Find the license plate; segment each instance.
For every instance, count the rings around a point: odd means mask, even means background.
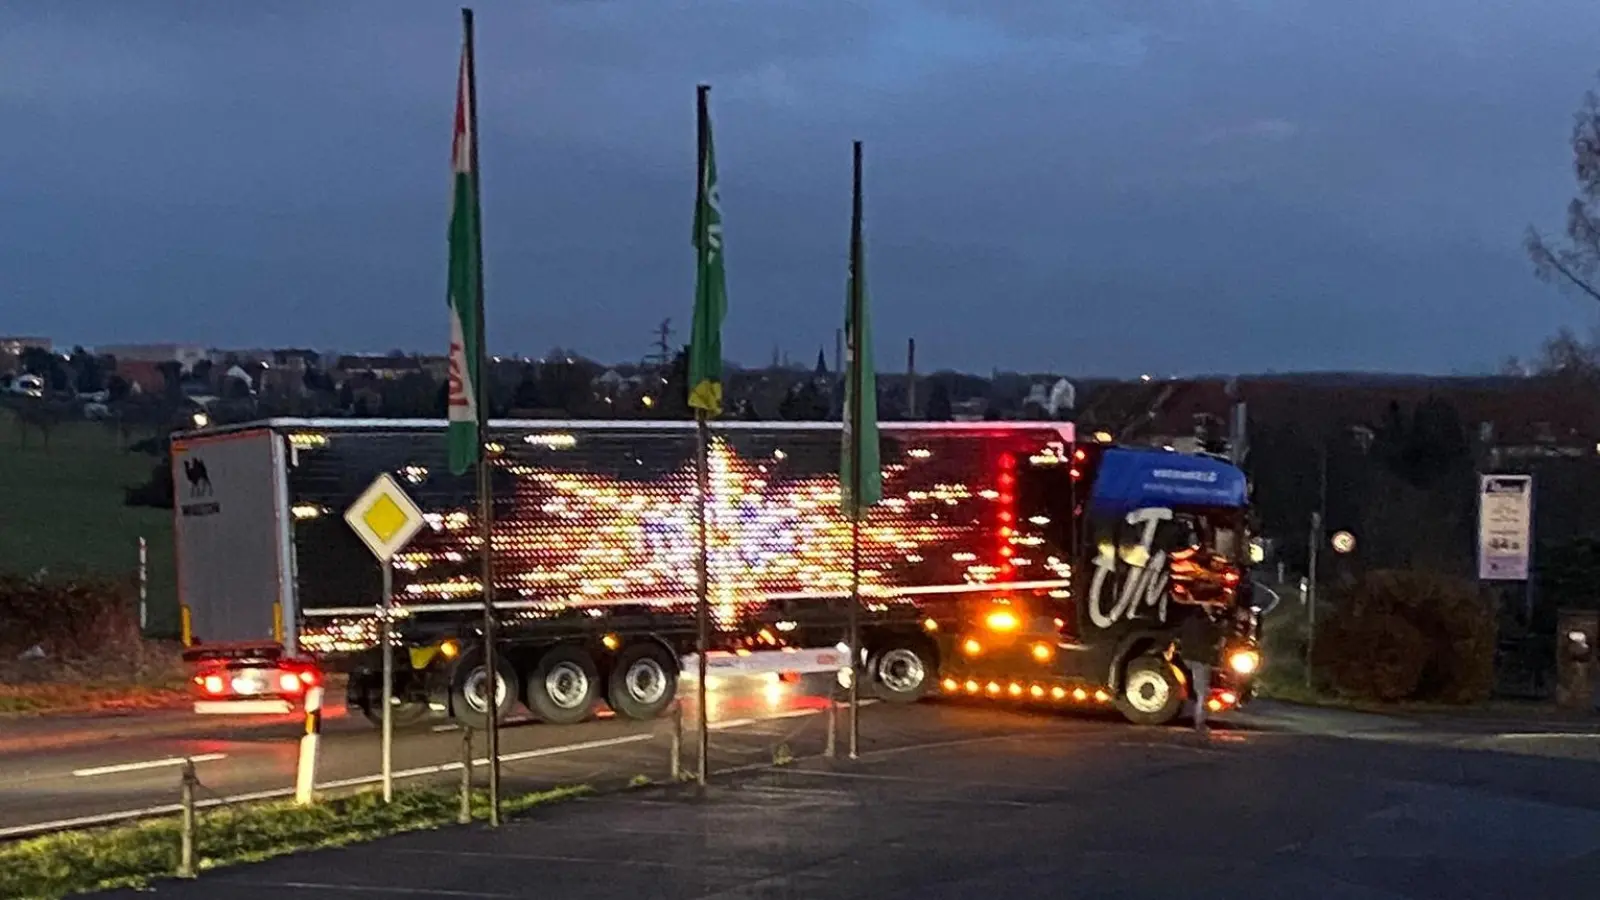
[[[243,696],[251,696],[264,693],[266,688],[266,680],[264,674],[257,670],[247,669],[240,671],[232,677],[231,686],[234,693]]]

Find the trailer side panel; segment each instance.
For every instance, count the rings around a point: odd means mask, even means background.
[[[289,578],[283,568],[284,555],[281,457],[274,432],[265,429],[214,436],[188,436],[173,442],[177,556],[181,601],[188,610],[191,641],[196,646],[237,645],[267,646],[282,643]]]

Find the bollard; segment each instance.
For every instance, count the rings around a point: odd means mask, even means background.
[[[193,760],[185,758],[181,779],[181,835],[180,858],[177,873],[178,878],[194,878],[196,874],[194,865],[196,820],[195,815],[195,788],[199,784]]]
[[[683,726],[683,713],[681,701],[675,701],[673,707],[671,716],[670,753],[671,779],[675,784],[684,780],[682,760]]]
[[[322,722],[322,703],[324,690],[320,685],[307,690],[305,702],[305,735],[301,738],[296,784],[296,803],[303,806],[312,804]]]
[[[826,718],[825,747],[824,754],[826,758],[833,759],[837,758],[836,734],[837,730],[837,702],[830,690],[825,720]]]
[[[469,824],[472,820],[471,802],[473,777],[472,735],[470,728],[463,726],[462,730],[460,803],[457,820],[459,825]]]

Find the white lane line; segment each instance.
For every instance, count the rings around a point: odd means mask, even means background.
[[[175,757],[139,762],[112,765],[74,770],[71,774],[76,777],[92,777],[184,765],[186,759],[197,763],[214,761],[228,758],[226,753],[211,753],[187,757]]]
[[[828,709],[824,708],[808,708],[784,711],[764,716],[726,720],[712,723],[710,729],[714,731],[719,730],[744,727],[770,721],[805,717],[825,714]],[[864,707],[880,702],[875,699],[861,700],[859,706]],[[838,709],[841,715],[847,715],[848,705],[840,705]]]
[[[296,891],[366,893],[430,897],[474,898],[478,900],[513,900],[526,895],[432,888],[414,888],[401,886],[348,884],[315,882],[278,882],[228,879],[220,883]]]
[[[654,734],[639,734],[615,738],[603,739],[500,755],[501,764],[549,756],[654,740]],[[392,778],[401,779],[459,771],[463,767],[459,761],[396,771]],[[318,790],[335,789],[380,783],[383,775],[379,774],[321,783],[316,786]],[[473,759],[472,763],[475,768],[489,765],[488,757]]]
[[[1524,733],[1519,732],[1515,733],[1502,733],[1493,735],[1494,739],[1507,740],[1554,739],[1569,739],[1600,740],[1600,733],[1578,732],[1534,732]]]
[[[176,813],[182,810],[181,804],[166,804],[149,807],[10,827],[0,828],[0,840],[62,830],[95,826]],[[500,756],[503,763],[652,740],[654,735],[642,734],[545,748]],[[293,797],[296,789],[289,787],[196,801],[196,808],[204,809],[233,804]],[[400,779],[461,770],[460,761],[434,766],[422,767],[395,772],[393,777]],[[380,783],[382,778],[381,774],[319,783],[315,789],[326,790]],[[474,767],[487,765],[487,758],[474,760]]]
[[[25,825],[0,828],[0,840],[48,832],[101,825],[180,812],[181,804],[167,804],[158,806]],[[503,763],[653,740],[654,734],[641,734],[552,747],[500,756]],[[196,808],[209,808],[232,804],[284,798],[295,795],[292,787],[196,801]],[[713,724],[711,729],[743,727],[769,720],[821,714],[825,709],[794,710],[767,717],[735,720]],[[439,774],[461,770],[460,761],[394,772],[396,779]],[[381,774],[316,784],[318,791],[381,783]],[[767,762],[756,765],[719,770],[719,774],[770,767]],[[474,767],[488,765],[485,757],[473,760]],[[864,707],[879,701],[867,698],[859,704]]]
[[[710,724],[709,729],[713,731],[744,727],[755,724],[760,720],[753,718],[739,718],[714,722]]]

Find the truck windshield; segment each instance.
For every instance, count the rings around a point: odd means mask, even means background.
[[[1238,510],[1200,509],[1181,509],[1175,511],[1173,518],[1158,529],[1157,549],[1165,550],[1170,556],[1190,557],[1199,554],[1216,557],[1236,566],[1243,561],[1242,523]]]

